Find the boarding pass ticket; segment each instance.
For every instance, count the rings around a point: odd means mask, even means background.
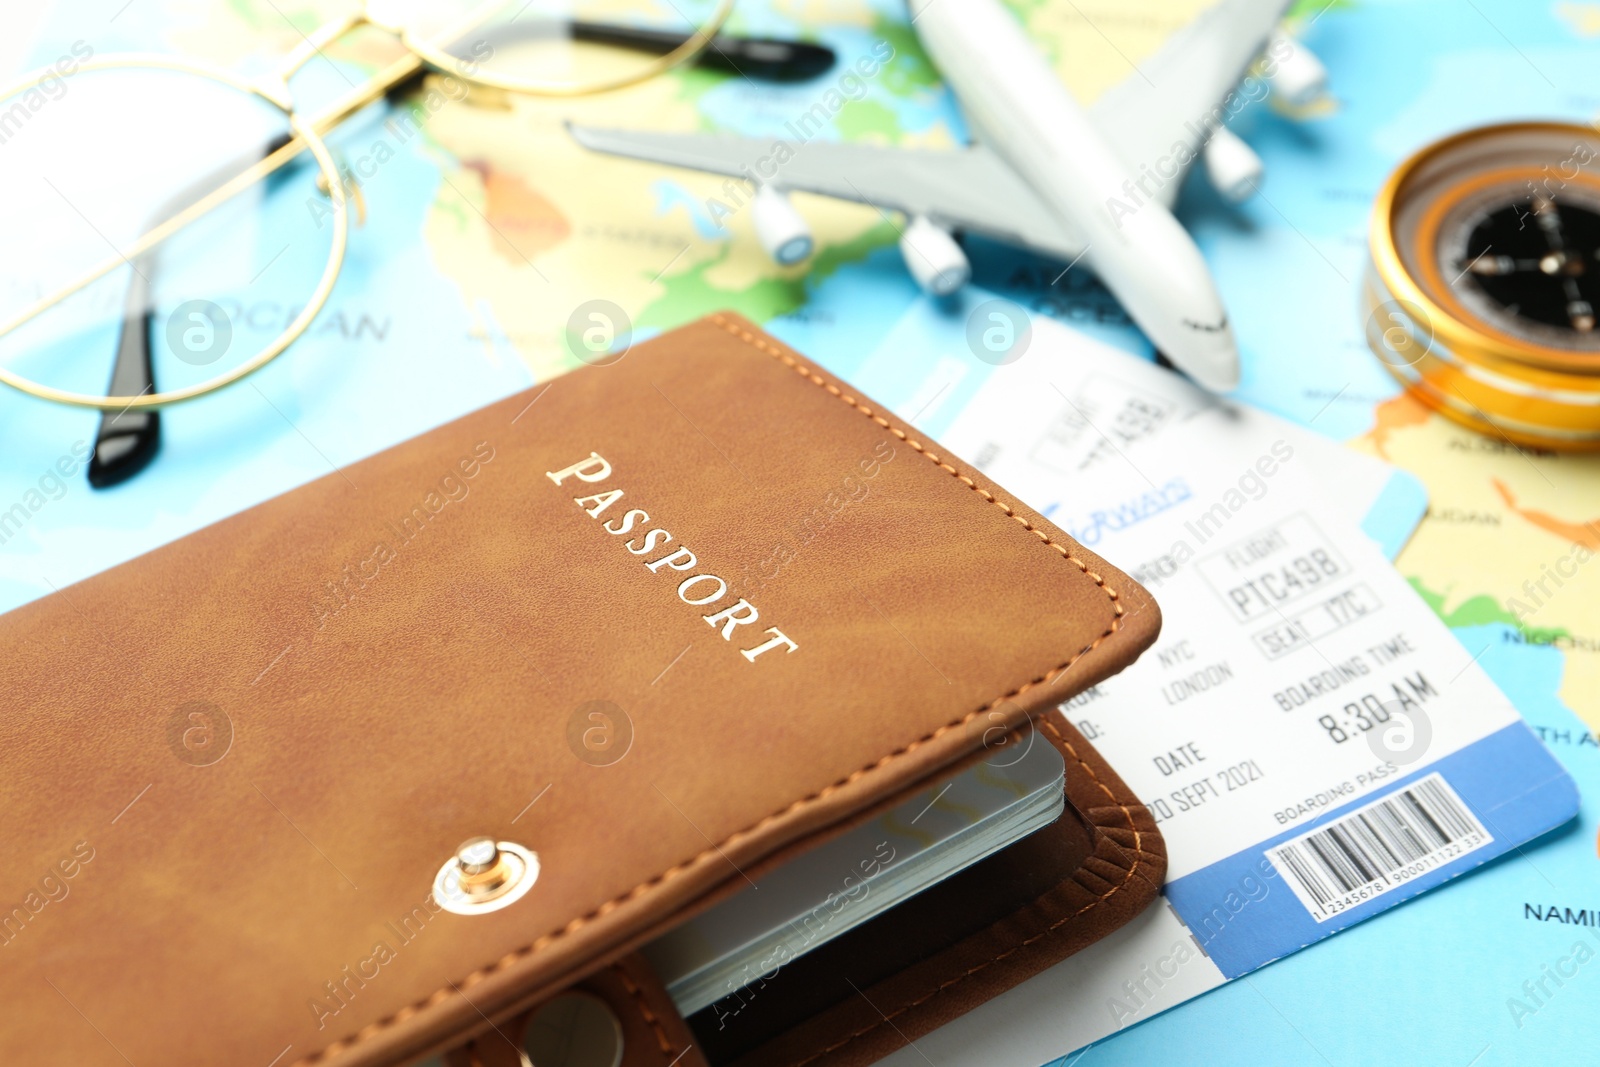
[[[1020,358],[997,364],[978,358],[965,346],[952,350],[949,340],[951,314],[981,320],[987,305],[981,294],[964,296],[960,307],[942,310],[927,304],[914,307],[852,378],[859,387],[987,473],[1019,470],[1035,480],[1061,486],[1130,448],[1155,441],[1196,414],[1220,405],[1218,399],[1176,374],[1045,318],[1034,319],[1026,332],[1030,342]],[[1311,430],[1253,409],[1226,408],[1240,435],[1282,437],[1297,451],[1301,477],[1316,479],[1339,512],[1351,515],[1391,558],[1399,552],[1426,510],[1426,492],[1418,478],[1369,456],[1349,450]]]
[[[1159,431],[1119,434],[1082,409],[1071,384],[1119,361],[1068,335],[1062,361],[1027,360],[992,377],[943,434],[953,449],[981,447],[986,474],[1153,591],[1164,615],[1161,637],[1134,666],[1077,697],[1064,709],[1148,806],[1160,825],[1170,857],[1165,901],[1126,929],[917,1043],[935,1062],[1037,1065],[1318,940],[1499,855],[1573,817],[1578,802],[1572,782],[1481,668],[1360,529],[1349,486],[1328,483],[1326,458],[1313,462],[1299,431],[1258,413],[1215,404],[1166,417]],[[1051,395],[1087,429],[1064,443],[1060,410],[1038,417]]]

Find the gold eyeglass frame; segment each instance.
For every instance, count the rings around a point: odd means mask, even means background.
[[[327,265],[305,306],[275,339],[248,360],[208,380],[185,388],[130,397],[87,394],[43,385],[0,365],[0,382],[34,397],[74,407],[116,412],[160,408],[205,395],[243,379],[269,363],[301,337],[326,304],[343,266],[348,240],[347,191],[323,135],[403,82],[428,68],[480,86],[530,96],[573,97],[609,91],[644,82],[697,57],[724,25],[738,0],[716,0],[717,8],[681,45],[624,75],[583,83],[513,78],[482,72],[462,73],[461,59],[432,44],[483,24],[491,8],[504,7],[504,0],[487,0],[460,22],[461,31],[438,32],[423,41],[413,24],[383,16],[384,0],[365,0],[360,10],[313,29],[267,76],[251,80],[199,61],[146,53],[113,54],[84,61],[76,72],[116,70],[164,70],[199,77],[268,103],[282,112],[292,135],[284,145],[144,234],[130,246],[98,262],[83,275],[0,323],[2,338],[120,267],[131,262],[305,152],[311,153],[333,205],[334,225]],[[364,25],[393,34],[407,53],[308,119],[298,115],[288,84],[289,78],[324,49]],[[0,103],[38,86],[55,71],[47,65],[0,89]]]

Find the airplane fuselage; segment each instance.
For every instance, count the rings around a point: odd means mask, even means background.
[[[1110,213],[1107,203],[1128,201],[1127,185],[1141,173],[1137,162],[1119,158],[1001,0],[910,0],[913,22],[922,43],[961,102],[977,138],[1011,165],[1066,227],[1083,239],[1084,259],[1115,294],[1157,348],[1209,390],[1226,391],[1239,384],[1239,360],[1233,332],[1210,272],[1192,237],[1162,204],[1146,198],[1131,212]]]

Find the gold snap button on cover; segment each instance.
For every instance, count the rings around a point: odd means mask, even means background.
[[[482,836],[469,839],[458,847],[454,856],[443,865],[434,880],[433,893],[435,899],[445,910],[462,915],[484,914],[504,908],[524,896],[537,880],[540,870],[537,854],[516,843]]]

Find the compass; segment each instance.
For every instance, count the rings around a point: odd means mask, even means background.
[[[1387,368],[1422,401],[1463,425],[1522,445],[1573,450],[1600,450],[1600,188],[1600,135],[1593,127],[1552,123],[1517,123],[1476,128],[1425,147],[1396,169],[1376,198],[1370,237],[1371,262],[1362,292],[1368,342]]]

